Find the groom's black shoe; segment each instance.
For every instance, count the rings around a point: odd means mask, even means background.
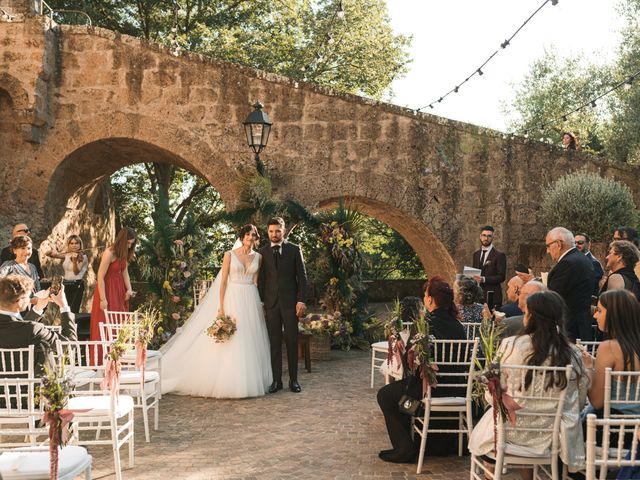
[[[289,388],[292,392],[296,393],[300,393],[301,391],[301,387],[299,383],[295,380],[290,380],[289,383]]]
[[[278,391],[283,389],[283,385],[282,381],[273,381],[273,383],[269,386],[268,391],[270,393],[274,393]]]

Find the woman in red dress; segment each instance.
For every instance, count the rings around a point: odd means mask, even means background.
[[[137,239],[135,231],[128,227],[123,227],[118,234],[113,245],[107,248],[102,255],[97,276],[97,285],[94,293],[93,304],[91,312],[90,335],[90,340],[100,340],[100,324],[105,322],[105,310],[114,311],[129,311],[128,302],[133,293],[128,272],[128,263],[133,256]]]

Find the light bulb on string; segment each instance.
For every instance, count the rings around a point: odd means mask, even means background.
[[[326,40],[329,45],[333,44],[334,42],[334,40],[331,34],[327,34]]]
[[[337,13],[337,17],[342,20],[345,18],[345,14],[343,2],[344,1],[340,0]]]
[[[591,105],[592,108],[596,108],[597,104],[595,100],[592,100],[590,105]]]
[[[624,82],[623,88],[625,91],[629,91],[632,87],[632,82],[633,84],[634,76],[630,77]]]
[[[568,119],[566,115],[563,115],[561,118],[563,122],[567,122]]]
[[[453,91],[455,92],[453,93],[458,93],[459,89],[459,86],[456,86]]]
[[[481,76],[483,75],[483,71],[479,68],[477,70],[478,75]]]
[[[501,45],[501,48],[504,49],[509,45],[510,45],[510,44],[509,40],[505,40]]]

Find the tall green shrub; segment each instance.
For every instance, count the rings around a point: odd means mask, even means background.
[[[563,226],[574,232],[584,232],[590,235],[594,241],[605,241],[611,238],[612,232],[615,227],[626,225],[635,226],[638,219],[638,215],[631,191],[626,185],[612,179],[602,177],[595,173],[580,171],[563,176],[543,191],[542,200],[542,218],[547,227]]]

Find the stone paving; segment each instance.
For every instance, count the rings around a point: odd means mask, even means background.
[[[124,479],[246,479],[366,479],[391,478],[468,479],[469,457],[428,458],[421,475],[416,476],[416,465],[396,465],[383,462],[377,458],[378,450],[390,448],[383,419],[376,402],[376,392],[383,379],[378,374],[376,389],[369,389],[370,353],[357,351],[346,352],[332,351],[332,360],[312,363],[312,374],[302,370],[298,378],[304,390],[298,395],[286,390],[260,398],[237,400],[221,400],[165,395],[161,402],[160,429],[152,432],[150,443],[145,443],[140,414],[136,416],[135,467],[129,470],[126,445],[122,450]],[[91,447],[90,451],[94,458],[93,479],[115,479],[111,449],[107,447]]]

